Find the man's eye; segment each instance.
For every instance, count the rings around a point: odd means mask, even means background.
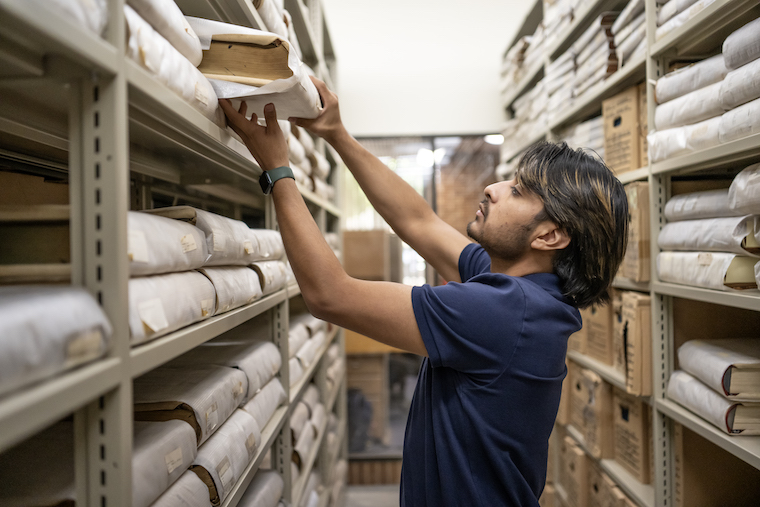
[[[511,187],[513,196],[514,195],[520,195],[519,191],[518,190],[514,185],[513,187]]]

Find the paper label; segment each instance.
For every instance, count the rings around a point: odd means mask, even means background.
[[[225,251],[226,243],[226,236],[224,232],[219,230],[212,230],[213,244],[213,251]]]
[[[169,324],[166,318],[161,299],[157,298],[138,303],[138,313],[143,324],[148,327],[148,329],[154,333],[158,332],[169,327]]]
[[[128,230],[128,256],[130,261],[133,262],[148,263],[149,261],[148,247],[145,235],[142,230]]]
[[[103,342],[102,337],[102,333],[100,329],[96,329],[77,336],[67,344],[66,351],[66,367],[70,366],[88,361],[96,358],[100,355]]]
[[[711,265],[713,261],[713,257],[711,253],[701,252],[703,253],[699,253],[698,258],[698,264],[702,266],[707,266]]]
[[[217,464],[216,470],[220,478],[225,494],[228,493],[234,484],[235,480],[234,474],[229,459],[226,455],[218,465]]]
[[[250,254],[249,255],[253,253],[253,248],[252,244],[250,240],[245,240],[244,243],[243,243],[246,254]]]
[[[182,449],[183,448],[179,447],[165,455],[165,460],[167,467],[168,473],[171,474],[179,467],[183,464],[183,454]]]
[[[215,310],[215,299],[206,299],[201,301],[201,312],[203,317],[207,317],[214,314]]]
[[[247,438],[245,444],[246,442],[246,447],[248,452],[249,460],[250,461],[255,453],[256,448],[256,444],[255,437],[253,433],[250,433]]]
[[[205,415],[206,417],[206,434],[210,435],[216,427],[218,423],[218,417],[217,404],[213,403],[206,411]]]
[[[195,86],[194,95],[196,100],[205,106],[207,106],[209,102],[209,97],[208,99],[207,91],[199,84],[201,83],[196,83]]]
[[[188,234],[181,238],[181,245],[183,253],[188,253],[197,249],[197,247],[194,236],[192,234]]]
[[[242,397],[245,393],[244,388],[242,382],[236,382],[233,389],[233,398],[237,399],[242,398]]]

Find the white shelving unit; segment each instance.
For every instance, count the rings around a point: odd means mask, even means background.
[[[297,506],[312,467],[319,466],[324,476],[339,458],[347,456],[345,373],[328,389],[324,354],[332,343],[344,348],[342,330],[332,327],[326,342],[297,385],[289,387],[288,323],[292,303],[301,293],[295,284],[248,305],[179,330],[131,349],[129,341],[127,290],[128,281],[126,216],[130,206],[130,186],[144,209],[151,192],[197,196],[200,201],[223,205],[234,219],[246,211],[262,217],[267,227],[277,228],[271,200],[262,195],[257,183],[261,170],[238,138],[202,115],[125,55],[124,0],[108,0],[109,22],[104,39],[90,33],[48,7],[44,1],[0,0],[0,94],[0,159],[15,170],[34,169],[67,177],[69,183],[71,263],[60,275],[88,289],[101,304],[114,329],[113,346],[105,358],[0,398],[0,453],[64,417],[74,416],[77,505],[131,506],[132,379],[253,318],[266,317],[271,321],[272,339],[284,358],[280,376],[290,402],[279,408],[262,432],[262,445],[222,506],[235,507],[271,447],[274,465],[285,481],[284,501]],[[311,381],[317,384],[328,414],[334,411],[340,420],[339,441],[329,448],[322,443],[323,427],[298,483],[292,481],[290,414]],[[335,59],[319,0],[288,0],[286,7],[293,17],[304,60],[323,79],[332,85]],[[176,0],[183,13],[266,30],[263,22],[249,0]],[[322,231],[340,232],[340,205],[301,188],[301,192]],[[341,160],[321,139],[315,144],[333,165],[331,184],[340,188]],[[319,498],[324,507],[333,500],[328,487]],[[174,185],[169,191],[160,185]]]
[[[667,399],[666,392],[667,382],[675,366],[673,298],[696,301],[760,313],[760,291],[719,291],[662,282],[657,279],[656,258],[659,251],[656,241],[651,241],[651,283],[637,283],[623,279],[615,279],[614,288],[649,293],[652,299],[653,397],[644,399],[652,408],[652,430],[654,449],[654,484],[645,486],[638,483],[612,460],[600,460],[600,465],[634,501],[643,507],[672,505],[675,497],[673,423],[680,423],[754,467],[760,469],[760,437],[728,436],[690,411]],[[551,119],[542,138],[556,139],[559,129],[600,114],[602,101],[634,85],[647,81],[648,125],[654,126],[654,84],[674,59],[698,60],[719,52],[723,40],[732,32],[760,15],[760,4],[755,0],[717,0],[686,23],[655,42],[657,9],[656,0],[645,0],[648,51],[646,55],[628,63],[603,81],[590,89],[566,111]],[[676,177],[735,174],[743,168],[760,160],[760,133],[711,148],[662,161],[620,175],[619,179],[626,184],[635,181],[648,181],[650,190],[651,238],[656,238],[665,222],[663,210],[671,191],[671,180]],[[572,23],[544,53],[544,66],[558,58],[602,11],[621,10],[628,1],[590,0],[583,5]],[[612,368],[580,353],[569,351],[568,357],[582,366],[593,370],[613,386],[624,387],[623,377]],[[515,100],[528,91],[542,73],[540,69],[531,69],[529,75],[511,89],[513,93],[502,95],[502,106],[507,113]],[[532,34],[543,15],[535,15],[543,3],[539,0],[517,35]],[[532,139],[521,146],[511,146],[501,154],[505,162],[517,156],[538,139]],[[583,447],[583,437],[568,425],[568,431]],[[561,498],[566,499],[565,491],[560,487],[556,489]]]

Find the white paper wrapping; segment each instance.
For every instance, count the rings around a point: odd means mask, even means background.
[[[756,213],[760,214],[760,163],[745,167],[734,179],[728,191],[728,203],[731,210],[737,214],[746,213]]]
[[[127,55],[136,62],[153,74],[157,80],[174,92],[212,121],[218,124],[223,124],[221,110],[218,106],[217,96],[210,82],[202,73],[169,42],[157,32],[129,6],[125,5],[124,9],[128,30]]]
[[[652,163],[720,145],[720,130],[722,122],[722,115],[693,124],[654,132],[647,135],[649,161]]]
[[[288,138],[288,148],[289,160],[298,165],[302,164],[306,156],[305,149],[301,143],[294,135],[293,135]]]
[[[306,155],[308,156],[315,152],[315,144],[313,139],[303,127],[296,126],[296,130],[297,136],[300,142],[304,148]]]
[[[268,295],[285,287],[287,279],[287,273],[284,262],[280,261],[259,261],[252,264],[252,268],[258,273],[261,283],[264,296]]]
[[[246,267],[209,267],[200,270],[212,283],[216,292],[216,310],[214,316],[250,303],[262,297],[262,292],[258,275],[254,270]]]
[[[257,8],[258,13],[260,14],[264,23],[268,30],[284,38],[288,39],[288,31],[283,20],[283,10],[278,8],[272,0],[262,0],[260,4]]]
[[[727,37],[723,44],[722,50],[725,60],[726,66],[730,69],[736,69],[756,59],[760,58],[760,18],[756,18],[737,30]]]
[[[69,286],[0,286],[0,394],[6,393],[66,370],[102,357],[110,347],[112,328],[101,308],[86,290]]]
[[[199,39],[186,20],[182,12],[174,0],[127,0],[128,4],[145,20],[149,22],[155,30],[169,42],[188,60],[197,67],[202,59],[202,51]]]
[[[707,218],[729,217],[739,215],[730,209],[729,202],[729,189],[718,189],[678,195],[671,198],[666,204],[664,212],[665,218],[670,222],[681,220],[689,220]]]
[[[338,358],[329,366],[326,372],[326,376],[329,383],[332,385],[339,379],[342,374],[344,370],[344,362],[343,358]]]
[[[34,3],[56,11],[85,28],[99,35],[102,35],[108,22],[108,4],[107,0],[36,0]]]
[[[248,488],[243,495],[237,505],[240,507],[277,507],[284,490],[284,483],[282,478],[276,471],[270,470],[259,470],[255,475]]]
[[[168,366],[175,367],[193,367],[197,365],[215,365],[238,369],[244,373],[247,380],[244,384],[244,394],[241,398],[240,403],[244,403],[254,396],[257,392],[275,376],[280,369],[282,362],[279,350],[276,345],[269,341],[247,342],[221,342],[209,341],[195,348],[172,361]]]
[[[655,35],[655,39],[657,42],[671,32],[682,26],[701,12],[708,6],[715,2],[715,0],[698,0],[698,1],[686,9],[669,20],[661,26],[657,28]]]
[[[320,394],[318,389],[315,384],[310,384],[306,389],[303,394],[301,400],[308,407],[309,411],[309,417],[313,417],[312,416],[314,409],[319,402],[320,398]]]
[[[127,216],[128,232],[128,253],[130,264],[130,276],[140,276],[192,270],[201,267],[206,261],[208,257],[208,251],[203,232],[194,225],[152,214],[130,211]]]
[[[640,14],[633,19],[619,31],[615,33],[613,38],[615,47],[618,48],[635,32],[639,29],[640,26],[644,24],[646,16],[643,10]]]
[[[722,54],[714,56],[679,69],[669,73],[657,80],[655,91],[655,99],[658,104],[662,104],[674,99],[723,80],[728,73]],[[672,0],[668,5],[678,0]]]
[[[254,417],[259,427],[263,430],[275,412],[287,399],[283,386],[278,378],[273,378],[252,397],[242,408]]]
[[[327,329],[327,324],[325,321],[318,318],[308,313],[302,313],[295,316],[291,319],[291,323],[300,324],[304,324],[309,331],[311,337],[312,336],[321,330],[324,331]]]
[[[308,406],[301,401],[299,401],[292,413],[290,419],[290,425],[291,431],[295,440],[299,439],[310,418]]]
[[[298,358],[305,369],[309,367],[314,360],[320,348],[323,346],[326,339],[326,335],[324,331],[319,331],[313,336],[297,351],[296,356]]]
[[[660,232],[658,238],[658,245],[663,250],[728,252],[732,252],[741,255],[758,256],[752,252],[748,252],[742,245],[748,234],[754,234],[755,224],[758,220],[757,216],[748,215],[742,217],[712,218],[696,220],[680,221],[666,224]]]
[[[268,229],[249,229],[249,234],[252,238],[252,243],[254,243],[254,251],[249,257],[251,262],[263,260],[274,260],[281,259],[285,253],[284,246],[280,232]]]
[[[317,434],[317,430],[310,421],[306,421],[293,447],[295,458],[294,460],[303,473],[303,467],[311,451],[314,447]]]
[[[717,340],[689,340],[678,349],[679,364],[681,368],[700,380],[712,389],[733,401],[758,401],[760,398],[753,396],[740,395],[729,393],[727,389],[728,385],[727,371],[735,365],[760,367],[760,340],[751,338],[730,338]]]
[[[328,349],[325,354],[325,360],[327,364],[331,364],[340,358],[340,348],[338,344],[334,342]]]
[[[283,10],[283,20],[285,25],[287,29],[287,38],[291,45],[291,46],[295,51],[299,59],[303,59],[303,54],[294,24],[293,23],[292,16],[288,10]]]
[[[754,269],[755,275],[756,284],[757,282],[759,289],[760,287],[760,262],[759,262],[755,265]],[[756,236],[756,240],[760,241],[760,238],[757,237],[757,234]]]
[[[172,420],[163,422],[135,422],[132,461],[132,507],[147,507],[163,493],[191,466],[197,454],[196,434],[191,425],[179,420]]]
[[[0,489],[0,507],[73,505],[76,496],[74,452],[74,434],[73,423],[69,421],[62,421],[48,428],[10,449],[0,454],[0,475],[2,482]]]
[[[697,0],[670,0],[660,7],[657,17],[657,26],[661,26],[678,14],[682,12],[695,3]]]
[[[261,443],[261,436],[260,429],[251,415],[244,411],[238,409],[231,415],[211,438],[199,448],[198,454],[191,469],[205,481],[209,478],[213,481],[213,489],[209,487],[209,492],[212,503],[217,504],[225,499],[252,459]]]
[[[682,405],[723,431],[730,434],[744,434],[748,435],[760,433],[760,431],[732,431],[732,425],[730,421],[730,414],[736,403],[727,399],[712,389],[684,371],[678,370],[671,375],[667,391],[668,397]]]
[[[203,482],[196,474],[190,471],[186,471],[151,507],[212,507],[207,486]]]
[[[644,11],[644,0],[630,0],[624,9],[619,14],[612,26],[612,33],[615,34],[619,33],[622,28],[627,25],[640,13]]]
[[[297,357],[293,357],[289,359],[289,382],[291,387],[297,383],[304,375],[304,369],[301,364]]]
[[[646,23],[641,23],[633,32],[630,36],[629,36],[618,46],[616,51],[618,60],[621,66],[626,62],[628,62],[634,55],[635,51],[646,36]]]
[[[312,168],[313,175],[324,180],[325,180],[329,177],[330,171],[330,164],[324,155],[323,155],[317,151],[314,151],[311,156]]]
[[[174,273],[129,279],[129,311],[130,341],[133,346],[156,338],[178,329],[214,315],[216,295],[214,287],[208,278],[194,270],[181,273]]]
[[[326,424],[327,415],[326,410],[324,404],[317,402],[313,407],[311,411],[311,416],[310,420],[315,428],[319,429]]]
[[[294,75],[286,79],[278,79],[260,87],[256,87],[214,79],[210,81],[219,98],[233,99],[233,106],[237,108],[241,99],[247,102],[249,115],[256,113],[259,118],[264,118],[263,109],[267,103],[275,103],[278,118],[287,119],[291,117],[316,118],[322,109],[319,95],[298,57],[294,51],[289,51],[288,65]],[[200,38],[202,47],[208,50],[213,34],[235,34],[270,37],[277,37],[275,34],[235,25],[197,18],[187,17],[188,21]]]
[[[306,325],[302,322],[296,322],[291,319],[289,330],[289,354],[291,358],[295,356],[296,352],[303,346],[310,336],[310,332]]]
[[[206,441],[234,411],[244,399],[247,381],[246,376],[241,370],[215,365],[199,365],[184,367],[161,367],[151,371],[135,379],[133,385],[136,420],[157,420],[180,419],[188,420],[194,428],[199,445]]]
[[[720,129],[720,139],[721,143],[725,143],[755,134],[760,133],[760,98],[735,108],[723,114]]]
[[[720,290],[730,290],[724,283],[726,273],[731,263],[737,255],[732,253],[686,252],[661,252],[657,257],[657,266],[658,276],[662,281]]]
[[[728,73],[722,84],[721,91],[721,104],[724,109],[729,110],[747,102],[760,98],[760,59],[757,59],[739,68]]]
[[[694,91],[665,103],[657,106],[655,110],[655,126],[658,131],[695,123],[724,114],[720,99],[721,81]]]
[[[310,475],[304,488],[303,495],[299,507],[318,507],[319,503],[319,496],[316,490],[321,482],[319,473],[315,470],[313,470]]]
[[[308,190],[313,191],[313,184],[311,179],[309,175],[295,163],[291,162],[290,166],[294,174],[296,182],[303,186]]]

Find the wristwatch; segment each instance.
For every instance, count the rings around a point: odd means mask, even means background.
[[[287,166],[282,166],[268,171],[263,171],[259,179],[259,182],[262,190],[265,195],[270,194],[276,181],[283,178],[290,178],[295,179],[292,169]]]

